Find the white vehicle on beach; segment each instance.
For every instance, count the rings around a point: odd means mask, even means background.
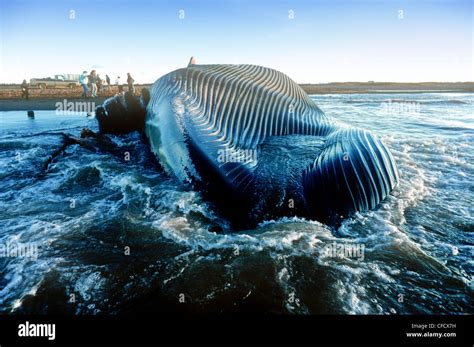
[[[79,86],[79,75],[55,75],[55,78],[34,78],[30,79],[30,86],[35,87],[39,87],[40,89],[51,88],[62,87],[75,88]]]

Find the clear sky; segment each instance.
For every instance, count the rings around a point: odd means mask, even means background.
[[[94,68],[104,77],[107,72],[113,81],[118,74],[125,80],[126,72],[131,72],[137,82],[152,82],[165,73],[186,65],[193,54],[199,64],[224,63],[247,63],[268,66],[282,71],[300,83],[316,83],[336,81],[394,81],[407,82],[430,81],[474,81],[473,0],[409,0],[405,1],[359,0],[161,0],[40,0],[0,0],[0,83],[11,83],[34,77],[44,77],[65,73],[77,73]]]

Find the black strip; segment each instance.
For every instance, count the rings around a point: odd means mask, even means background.
[[[473,321],[472,316],[293,316],[252,315],[226,316],[209,315],[187,316],[172,314],[157,314],[132,318],[112,316],[103,317],[93,316],[0,316],[0,345],[5,346],[12,344],[72,344],[95,343],[105,344],[184,343],[226,344],[233,343],[278,344],[294,344],[309,343],[313,345],[328,344],[427,345],[444,345],[449,346],[472,345],[473,337],[472,331]],[[56,339],[50,342],[46,337],[18,337],[18,325],[25,323],[55,323]],[[456,337],[407,337],[407,333],[456,333]],[[425,329],[414,328],[412,324],[427,325]],[[447,324],[455,324],[455,327],[448,327]]]

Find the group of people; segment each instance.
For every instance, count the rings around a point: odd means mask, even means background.
[[[109,90],[112,86],[110,78],[107,74],[104,82],[97,73],[96,70],[92,70],[90,74],[88,75],[87,71],[83,71],[79,79],[81,85],[83,90],[82,94],[82,98],[86,98],[90,87],[91,89],[91,93],[90,97],[93,98],[97,97],[97,93],[105,87]],[[128,90],[133,94],[135,94],[134,80],[130,74],[131,73],[127,73],[127,80]],[[123,93],[123,86],[120,79],[118,75],[115,81],[119,93]]]
[[[79,82],[81,85],[83,90],[82,94],[82,98],[87,98],[88,92],[90,87],[91,93],[90,98],[96,98],[98,92],[104,88],[108,91],[112,86],[110,78],[106,73],[105,81],[101,79],[96,70],[92,70],[89,75],[87,71],[85,71],[80,75]],[[27,81],[23,80],[21,87],[22,94],[22,98],[28,100],[29,96],[29,87]],[[135,95],[134,80],[130,74],[131,73],[127,73],[127,81],[128,91]],[[118,75],[114,83],[119,93],[123,93],[123,85],[119,76]],[[196,64],[196,59],[193,57],[191,57],[189,62],[188,67]]]

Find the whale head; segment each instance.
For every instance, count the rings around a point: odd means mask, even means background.
[[[135,96],[129,92],[120,93],[106,100],[103,104],[96,107],[96,118],[99,124],[100,133],[124,134],[134,131],[140,131],[144,130],[146,112],[146,108],[150,98],[150,94],[148,90],[144,88],[140,97]]]

